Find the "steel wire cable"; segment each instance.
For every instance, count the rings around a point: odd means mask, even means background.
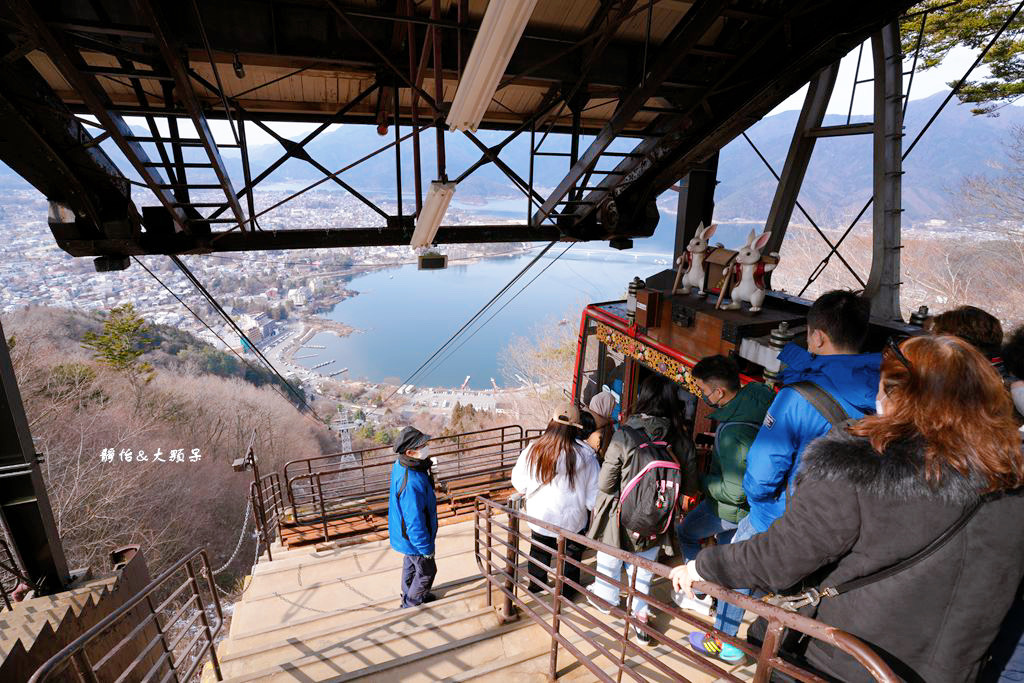
[[[537,274],[510,298],[468,336],[464,339],[453,349],[437,362],[430,370],[425,372],[425,376],[427,376],[441,367],[453,355],[467,343],[492,320],[499,314],[541,276],[570,249],[577,243],[572,242]]]
[[[136,257],[132,255],[132,259],[152,277],[186,309],[194,317],[223,344],[230,351],[249,368],[258,374],[262,371],[255,366],[237,352],[229,343],[200,316],[180,297],[140,260]],[[281,391],[277,386],[271,383],[267,385],[286,401],[291,402],[287,395]],[[314,419],[305,413],[300,413],[310,419]]]
[[[230,327],[238,334],[240,338],[253,352],[285,385],[319,422],[326,424],[306,400],[304,394],[289,383],[262,352],[248,337],[244,332],[225,310],[217,300],[182,261],[178,256],[171,254],[170,258],[207,300]]]
[[[461,335],[478,319],[502,296],[520,280],[551,248],[558,240],[552,240],[522,269],[507,283],[465,323],[436,350],[412,373],[402,380],[392,393],[387,397],[370,414],[374,414],[386,405],[399,391],[404,386],[414,378]]]

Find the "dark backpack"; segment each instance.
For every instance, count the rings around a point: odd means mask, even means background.
[[[643,431],[624,426],[621,430],[636,443],[635,454],[632,460],[629,479],[621,490],[618,509],[620,523],[631,535],[634,540],[645,539],[652,540],[667,530],[671,525],[683,485],[682,471],[680,466],[673,457],[668,443],[664,441],[651,441]]]

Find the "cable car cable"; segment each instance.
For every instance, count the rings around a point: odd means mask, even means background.
[[[240,338],[254,353],[285,385],[319,422],[326,424],[323,419],[306,400],[304,394],[289,383],[269,360],[248,337],[214,297],[180,259],[176,254],[168,256],[182,272],[203,295],[231,328],[238,334]]]
[[[505,308],[511,303],[541,276],[570,249],[577,243],[572,242],[538,273],[499,308],[485,321],[448,353],[426,372],[426,376],[440,368],[446,361],[467,343]]]
[[[412,373],[400,382],[397,388],[370,414],[374,414],[394,397],[402,387],[409,383],[435,358],[440,354],[462,334],[472,323],[478,319],[531,268],[536,264],[538,260],[546,254],[558,240],[552,240],[521,270],[505,285],[445,342],[436,350]]]
[[[252,364],[231,347],[215,329],[214,329],[200,316],[194,310],[139,259],[135,256],[131,257],[140,266],[183,306],[194,317],[223,344],[232,353],[248,367],[258,374],[262,371]],[[271,383],[267,385],[286,401],[291,402],[287,395],[283,392],[275,385]],[[305,413],[300,413],[310,419],[314,419]]]

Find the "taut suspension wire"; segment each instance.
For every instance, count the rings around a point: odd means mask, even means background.
[[[450,345],[474,322],[479,318],[532,267],[550,250],[557,240],[552,240],[520,271],[505,285],[445,342],[437,349],[412,373],[399,383],[398,387],[378,406],[377,411],[388,403],[397,393],[399,389],[407,384],[415,377],[435,358],[439,355]]]

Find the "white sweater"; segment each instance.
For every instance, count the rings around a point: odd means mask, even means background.
[[[534,476],[530,466],[529,456],[532,444],[522,451],[511,474],[511,483],[517,491],[526,495],[526,514],[573,532],[579,532],[587,522],[588,511],[593,509],[598,491],[598,478],[600,467],[593,449],[582,441],[577,440],[575,448],[576,465],[575,488],[569,488],[565,453],[559,454],[555,477],[547,484],[541,484]],[[532,530],[542,535],[553,536],[550,531],[530,524]]]

